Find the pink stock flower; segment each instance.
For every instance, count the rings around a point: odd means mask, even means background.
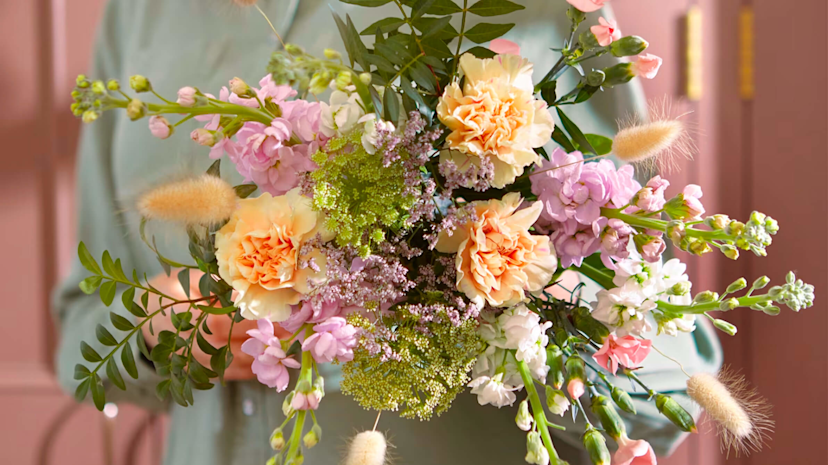
[[[289,381],[288,368],[300,368],[300,362],[288,357],[282,348],[279,340],[274,334],[273,322],[265,318],[257,320],[258,328],[247,332],[250,338],[242,344],[241,350],[245,353],[254,357],[254,361],[251,368],[253,373],[257,375],[259,382],[271,388],[276,388],[279,393],[287,388]]]
[[[560,267],[565,268],[573,265],[580,266],[584,258],[596,252],[601,247],[601,242],[597,234],[603,229],[599,222],[589,225],[580,224],[575,219],[570,219],[563,223],[554,223],[548,228],[554,231],[550,237],[560,261]]]
[[[353,350],[357,344],[356,328],[346,322],[345,318],[335,316],[313,327],[315,333],[303,341],[302,348],[303,351],[309,351],[318,363],[330,363],[335,359],[341,362],[345,362],[353,360]]]
[[[631,440],[624,433],[617,441],[619,448],[615,453],[613,459],[613,465],[657,465],[657,458],[650,444],[644,440]]]
[[[599,25],[595,25],[590,28],[590,30],[595,36],[600,46],[608,46],[613,42],[620,39],[622,36],[621,32],[617,27],[616,21],[611,19],[608,20],[603,17],[599,17]]]
[[[172,133],[172,127],[169,123],[167,119],[162,116],[154,115],[149,118],[149,128],[152,135],[157,138],[161,139],[165,139],[169,137]]]
[[[694,184],[690,184],[685,187],[683,191],[684,199],[685,204],[688,210],[688,219],[697,220],[705,213],[705,209],[699,199],[703,196],[703,194],[700,186]]]
[[[633,64],[633,70],[634,74],[640,77],[648,79],[654,79],[657,75],[663,61],[660,57],[647,53],[638,56],[637,60]]]
[[[644,260],[650,263],[659,262],[663,253],[666,249],[666,244],[663,239],[663,235],[662,231],[648,230],[647,229],[646,234],[652,237],[638,247],[638,248]]]
[[[177,94],[178,96],[177,103],[182,106],[187,107],[193,107],[196,102],[196,91],[193,87],[187,86],[179,89]]]
[[[613,218],[608,220],[607,225],[602,234],[601,239],[601,258],[603,263],[610,269],[615,270],[617,267],[613,260],[621,260],[629,257],[630,253],[628,249],[630,238],[634,231],[633,228],[621,220]]]
[[[296,410],[317,410],[321,399],[320,394],[315,390],[306,393],[296,392],[291,402],[291,407]]]
[[[567,391],[572,399],[578,399],[584,395],[585,391],[585,385],[583,381],[576,378],[572,378],[567,384]]]
[[[262,103],[266,103],[268,99],[279,106],[287,99],[296,96],[297,92],[289,86],[285,85],[277,85],[273,80],[269,73],[259,81],[260,89],[251,87]],[[253,108],[259,108],[259,103],[256,98],[242,98],[235,94],[230,94],[229,99],[231,103],[237,104]]]
[[[493,52],[497,54],[509,54],[516,55],[520,56],[520,46],[514,42],[504,39],[493,39],[489,45],[489,49]]]
[[[640,339],[636,337],[629,335],[620,338],[612,334],[610,334],[599,351],[593,355],[593,359],[602,367],[606,369],[615,375],[620,366],[631,368],[639,368],[651,350],[652,345],[652,341]]]
[[[568,3],[583,12],[593,12],[603,7],[607,0],[567,0]]]
[[[647,212],[655,212],[664,208],[665,201],[665,192],[670,183],[666,180],[657,175],[647,182],[646,186],[637,193],[634,202],[636,206]]]
[[[324,300],[317,308],[310,302],[306,301],[297,306],[294,306],[290,317],[279,324],[289,333],[294,333],[299,330],[301,326],[307,323],[313,324],[320,323],[332,317],[342,315],[345,311],[340,302]]]

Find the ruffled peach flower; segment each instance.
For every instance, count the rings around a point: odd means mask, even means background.
[[[622,38],[621,31],[618,29],[616,21],[612,19],[607,20],[603,17],[599,17],[599,25],[595,25],[590,28],[590,30],[595,36],[600,46],[608,46],[613,42]]]
[[[545,102],[534,98],[532,78],[533,65],[527,60],[512,54],[499,55],[489,59],[480,59],[466,53],[460,59],[460,67],[465,75],[465,83],[462,90],[456,81],[447,87],[437,107],[438,118],[446,125],[450,132],[446,140],[450,150],[441,152],[441,161],[451,159],[462,172],[480,164],[481,158],[489,158],[494,166],[493,187],[501,188],[513,182],[526,166],[540,162],[540,158],[532,149],[542,146],[550,140],[554,127],[554,122]]]
[[[314,251],[304,256],[299,255],[304,243],[320,235],[324,241],[333,237],[324,227],[320,214],[312,209],[311,200],[300,195],[298,187],[281,196],[273,197],[266,192],[257,198],[240,200],[238,208],[225,226],[216,233],[216,254],[220,276],[239,293],[234,305],[241,309],[242,316],[247,319],[267,318],[272,321],[280,322],[286,320],[291,314],[291,306],[299,303],[302,297],[310,291],[310,280],[320,281],[324,279],[325,258],[320,252]]]
[[[533,292],[539,291],[548,285],[557,267],[557,260],[552,246],[547,236],[530,235],[528,231],[538,218],[542,208],[541,202],[536,202],[524,209],[518,210],[522,200],[518,193],[509,193],[500,200],[482,201],[473,203],[477,219],[461,225],[450,235],[442,232],[435,248],[443,253],[456,253],[457,287],[474,303],[482,305],[486,302],[495,307],[510,307],[524,301],[526,291]]]
[[[591,12],[596,11],[604,6],[605,0],[567,0],[568,3],[583,12]]]

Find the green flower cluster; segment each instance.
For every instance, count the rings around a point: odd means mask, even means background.
[[[313,194],[313,207],[327,216],[326,227],[335,234],[338,246],[353,245],[363,257],[371,252],[371,245],[385,241],[385,229],[402,230],[409,211],[416,201],[415,195],[407,194],[404,162],[409,156],[404,150],[399,149],[400,159],[389,166],[383,166],[382,155],[367,153],[361,143],[362,131],[356,130],[348,135],[331,139],[326,146],[311,157],[320,168],[309,175],[314,183]]]
[[[469,318],[456,327],[449,321],[445,309],[437,313],[441,323],[426,323],[427,333],[419,324],[420,317],[412,312],[408,306],[403,306],[396,313],[399,319],[391,329],[376,324],[361,315],[353,314],[349,317],[349,323],[365,331],[359,346],[354,352],[354,360],[344,365],[341,388],[344,393],[352,395],[359,404],[367,409],[401,411],[401,417],[429,420],[434,413],[439,415],[448,409],[456,395],[462,392],[469,380],[468,374],[476,360],[475,355],[480,350],[475,320]],[[383,360],[384,349],[372,354],[365,346],[376,344],[390,348],[394,355],[387,359]]]

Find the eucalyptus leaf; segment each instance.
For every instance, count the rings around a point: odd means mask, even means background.
[[[516,24],[500,24],[480,23],[465,32],[464,36],[473,42],[480,44],[501,37],[510,31]]]
[[[481,0],[470,7],[468,11],[479,16],[487,17],[503,15],[516,11],[524,9],[524,6],[505,0]]]
[[[83,242],[80,242],[78,246],[78,253],[79,259],[82,265],[89,271],[97,275],[102,275],[101,270],[99,266]]]

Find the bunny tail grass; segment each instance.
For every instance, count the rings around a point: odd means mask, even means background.
[[[237,199],[234,189],[225,181],[217,177],[204,174],[198,177],[185,179],[163,184],[148,191],[138,199],[137,208],[141,215],[148,219],[153,219],[190,225],[211,225],[218,224],[228,219],[236,209]]]
[[[344,465],[385,465],[387,444],[383,433],[376,431],[366,431],[358,434],[354,437],[349,447],[348,453]]]

